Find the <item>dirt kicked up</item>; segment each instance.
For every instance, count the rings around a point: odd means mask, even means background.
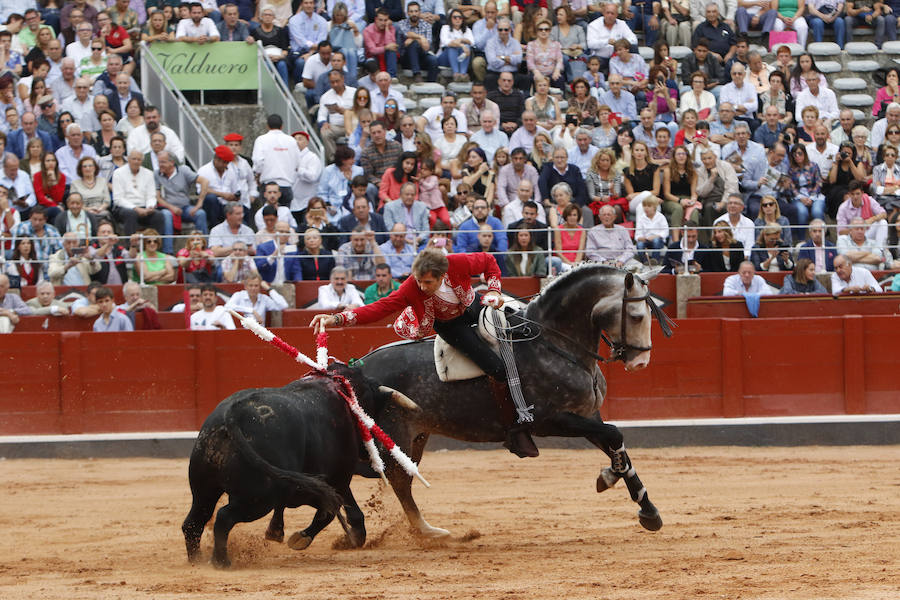
[[[518,460],[504,451],[462,451],[427,453],[421,466],[433,489],[415,485],[416,496],[429,523],[451,530],[451,538],[427,542],[411,535],[395,497],[377,481],[357,479],[352,487],[367,517],[368,541],[362,550],[338,550],[342,530],[333,522],[305,552],[262,539],[267,520],[236,526],[229,541],[233,566],[229,572],[187,563],[180,525],[190,505],[186,460],[12,460],[0,462],[0,599],[297,599],[530,599],[788,599],[895,600],[900,594],[900,447],[716,448],[633,449],[631,457],[666,525],[654,534],[642,529],[622,483],[598,496],[593,484],[606,459],[599,451],[547,450],[536,460]],[[309,508],[286,511],[286,535],[307,525],[313,513]],[[208,526],[201,543],[205,558],[211,553],[212,533]]]

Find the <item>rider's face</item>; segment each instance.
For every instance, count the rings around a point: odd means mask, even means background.
[[[431,296],[435,294],[441,285],[442,278],[435,277],[431,272],[419,275],[415,275],[416,282],[421,291],[427,296]]]

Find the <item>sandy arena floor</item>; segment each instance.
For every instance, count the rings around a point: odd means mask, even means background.
[[[236,526],[228,543],[234,567],[226,572],[187,564],[180,526],[190,504],[185,460],[17,460],[0,462],[0,599],[269,599],[273,598],[342,599],[623,599],[898,599],[900,588],[900,447],[723,448],[634,450],[631,456],[666,524],[657,534],[642,530],[623,484],[598,496],[593,481],[606,460],[599,452],[548,450],[538,460],[518,460],[504,451],[429,452],[421,466],[433,486],[429,491],[416,483],[416,497],[431,524],[450,529],[453,537],[443,542],[425,542],[410,535],[394,495],[372,480],[356,480],[353,489],[366,514],[369,538],[363,550],[335,550],[340,528],[332,523],[305,552],[263,540],[266,520]],[[286,513],[286,533],[305,527],[312,510],[300,509]],[[208,557],[212,542],[209,528],[201,546]]]

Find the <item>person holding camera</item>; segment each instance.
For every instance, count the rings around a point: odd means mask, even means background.
[[[854,148],[852,142],[846,141],[840,144],[838,155],[832,164],[827,176],[829,187],[826,197],[826,212],[830,215],[835,215],[840,205],[843,201],[849,190],[850,183],[855,180],[864,181],[868,178],[866,170],[859,159],[854,156]]]
[[[48,271],[49,278],[54,285],[84,286],[91,282],[91,276],[100,270],[100,264],[87,250],[86,246],[82,245],[77,233],[70,231],[63,235],[63,248],[50,256]]]
[[[751,253],[751,260],[757,270],[768,271],[791,271],[794,265],[788,245],[781,237],[782,227],[776,223],[770,223],[764,227],[759,235]]]

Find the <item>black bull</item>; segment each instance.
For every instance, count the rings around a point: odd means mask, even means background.
[[[194,502],[182,526],[189,560],[198,560],[201,534],[223,492],[228,494],[228,503],[218,511],[214,527],[213,565],[228,567],[227,538],[235,523],[255,521],[274,510],[265,537],[281,542],[284,536],[283,509],[307,505],[317,508],[312,524],[291,536],[288,544],[295,549],[306,548],[316,535],[337,516],[345,530],[352,546],[362,546],[366,535],[363,514],[348,487],[364,450],[355,418],[332,379],[311,375],[282,387],[243,390],[223,400],[204,422],[192,452],[189,468],[189,480]],[[391,399],[409,409],[415,406],[409,400],[363,376],[359,371],[338,363],[329,369],[346,377],[351,383],[361,406],[370,414],[375,414]],[[339,511],[342,505],[348,517],[344,520]]]

